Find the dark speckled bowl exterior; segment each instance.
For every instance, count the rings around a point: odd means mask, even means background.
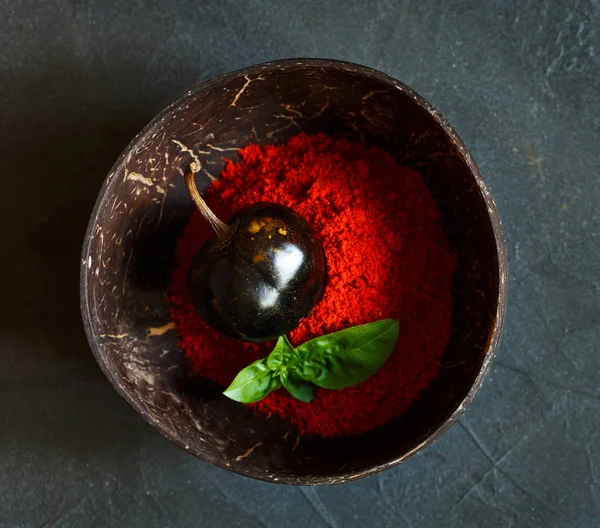
[[[479,170],[465,146],[440,113],[408,87],[378,71],[353,64],[329,60],[303,59],[267,63],[226,74],[190,90],[158,115],[128,146],[109,173],[97,200],[85,237],[81,268],[81,308],[88,339],[101,368],[120,394],[152,425],[175,444],[202,459],[244,475],[272,482],[303,485],[336,484],[364,477],[404,461],[440,437],[472,401],[490,367],[502,329],[506,303],[507,268],[504,241],[496,209]],[[364,435],[327,439],[300,437],[293,426],[279,419],[262,416],[222,396],[219,386],[192,373],[177,345],[174,323],[170,319],[167,295],[176,242],[193,208],[184,186],[183,171],[193,159],[203,166],[198,181],[204,188],[221,172],[224,157],[236,159],[236,150],[250,142],[281,144],[299,132],[318,132],[365,141],[388,149],[401,163],[418,169],[439,204],[449,241],[458,257],[458,269],[453,279],[454,299],[453,330],[438,377],[406,414]]]

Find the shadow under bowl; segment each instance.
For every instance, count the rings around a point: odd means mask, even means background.
[[[84,242],[81,273],[81,306],[88,339],[101,368],[120,394],[152,425],[175,444],[202,459],[244,475],[272,482],[302,485],[335,484],[363,477],[396,465],[439,438],[472,401],[490,367],[500,337],[506,305],[506,254],[499,218],[479,170],[465,146],[440,113],[407,86],[378,71],[350,63],[317,59],[270,62],[227,74],[193,88],[160,113],[128,146],[109,173],[96,203]],[[418,169],[439,206],[448,240],[458,259],[453,281],[454,302],[452,335],[445,350],[441,372],[407,413],[363,435],[326,439],[303,436],[298,444],[292,425],[276,418],[266,418],[223,396],[218,385],[193,373],[177,344],[166,293],[171,279],[175,244],[193,209],[181,173],[196,158],[204,169],[196,181],[205,188],[223,167],[223,156],[236,159],[236,150],[251,142],[281,144],[301,131],[345,137],[378,145],[393,154],[403,165]]]

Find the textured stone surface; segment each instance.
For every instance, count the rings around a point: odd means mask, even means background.
[[[600,518],[600,326],[598,244],[600,229],[595,200],[599,194],[600,82],[600,8],[596,2],[375,2],[248,2],[244,10],[235,2],[19,2],[0,1],[0,170],[4,200],[0,212],[5,300],[0,315],[0,526],[361,526],[366,516],[377,526],[504,526],[593,527]],[[226,71],[262,61],[291,56],[319,56],[351,60],[381,69],[414,87],[450,119],[479,162],[504,220],[510,260],[509,308],[505,334],[493,371],[466,416],[432,447],[404,465],[373,478],[340,487],[312,489],[275,486],[252,481],[199,462],[168,443],[119,398],[93,361],[81,326],[78,303],[79,252],[87,220],[103,178],[124,146],[161,107],[192,85]]]

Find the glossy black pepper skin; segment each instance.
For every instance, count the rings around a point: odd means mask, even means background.
[[[228,335],[247,341],[265,341],[274,339],[296,328],[302,318],[306,317],[323,293],[326,276],[326,267],[323,249],[313,230],[303,218],[290,208],[275,203],[257,203],[242,209],[236,213],[229,223],[233,230],[224,241],[212,240],[204,245],[193,260],[188,276],[191,298],[197,310],[206,323]]]

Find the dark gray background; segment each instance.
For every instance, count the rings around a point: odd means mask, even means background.
[[[61,1],[31,2],[0,0],[0,197],[2,303],[0,315],[0,526],[109,526],[320,527],[373,526],[588,527],[600,525],[600,266],[598,200],[600,193],[600,5],[597,1],[335,1],[331,2]],[[169,444],[120,399],[95,364],[81,326],[78,303],[79,254],[86,223],[105,174],[121,150],[160,108],[192,85],[226,71],[259,62],[293,56],[347,59],[381,69],[414,87],[448,117],[477,158],[497,202],[507,235],[510,269],[508,320],[496,363],[479,396],[463,418],[438,443],[400,467],[351,485],[317,489],[284,487],[252,481],[202,463]]]

